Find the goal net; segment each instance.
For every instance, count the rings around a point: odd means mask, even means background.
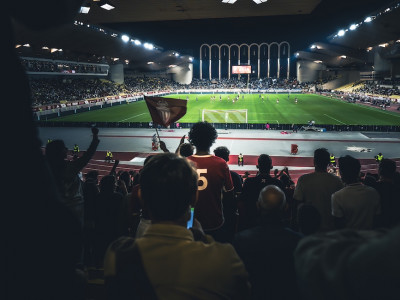
[[[202,121],[206,121],[210,123],[247,123],[248,118],[247,109],[229,110],[221,110],[203,109],[202,112]]]

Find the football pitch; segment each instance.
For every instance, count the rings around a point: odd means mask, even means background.
[[[346,102],[328,97],[312,94],[240,94],[238,101],[233,101],[237,94],[177,94],[164,97],[169,98],[188,99],[186,115],[178,121],[182,123],[194,123],[202,120],[203,116],[208,121],[214,123],[244,123],[247,118],[247,123],[294,124],[307,124],[309,120],[314,120],[316,124],[333,125],[400,125],[400,114],[358,104]],[[150,122],[151,118],[145,100],[126,104],[113,106],[109,108],[94,110],[56,118],[50,121],[72,122]]]

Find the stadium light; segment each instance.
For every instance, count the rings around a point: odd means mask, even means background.
[[[256,4],[260,4],[268,1],[266,0],[253,0]]]
[[[317,46],[313,44],[313,46],[312,44],[310,48],[313,49],[317,48]]]
[[[89,3],[82,5],[80,9],[79,13],[86,14],[88,14],[90,10],[90,3]]]
[[[122,35],[121,37],[122,41],[126,43],[130,40],[129,36],[125,35]]]
[[[176,52],[175,55],[177,58],[179,55],[179,53]]]
[[[340,36],[344,36],[345,35],[345,31],[343,30],[339,30],[337,35]]]
[[[320,60],[315,60],[314,63],[322,63],[322,61]]]
[[[154,64],[154,62],[150,61],[146,63],[149,64],[147,65]]]
[[[236,2],[238,0],[222,0],[222,3],[232,4]]]
[[[297,53],[296,51],[295,56],[298,57],[299,55],[298,51]]]
[[[354,30],[359,26],[357,24],[353,24],[348,28],[353,31]]]
[[[24,47],[30,47],[30,44],[26,43],[28,44],[23,44]]]
[[[105,1],[100,1],[99,6],[104,9],[107,10],[111,10],[115,8],[116,7],[112,4],[111,3],[111,2],[104,0]]]
[[[191,61],[193,61],[193,57],[189,57],[189,61],[193,62]]]
[[[153,50],[154,49],[154,45],[150,43],[144,43],[144,47],[149,50]]]
[[[345,59],[348,57],[345,55],[341,55],[340,58]]]
[[[133,43],[136,45],[141,45],[141,44],[140,40],[135,39],[134,41],[133,39]]]
[[[372,18],[371,17],[367,17],[364,21],[364,22],[368,23],[372,21]]]

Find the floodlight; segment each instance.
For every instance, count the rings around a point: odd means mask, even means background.
[[[359,26],[357,24],[353,24],[349,27],[350,30],[354,30]]]
[[[133,39],[134,44],[137,45],[141,45],[141,44],[140,40],[135,39],[134,41]]]
[[[23,44],[24,47],[30,47],[30,44],[26,43],[28,44]]]
[[[179,53],[176,52],[175,55],[177,58],[179,55]]]
[[[297,53],[296,51],[295,56],[298,57],[299,55],[298,51]]]
[[[193,61],[193,57],[189,57],[189,61],[193,62],[191,61]]]
[[[322,63],[322,61],[320,60],[316,60],[313,62],[318,63]]]
[[[364,22],[368,23],[372,21],[372,18],[371,17],[367,17],[364,21]]]
[[[144,47],[149,50],[153,50],[154,49],[154,45],[150,43],[144,43]]]
[[[99,6],[104,9],[107,10],[111,10],[115,8],[115,6],[109,1],[103,0],[105,1],[100,1]]]
[[[121,37],[122,41],[126,43],[130,40],[129,36],[125,35],[122,35]]]
[[[313,44],[313,46],[312,44],[310,48],[313,49],[317,48],[317,46]]]
[[[345,31],[343,30],[339,30],[338,32],[338,36],[344,36],[345,35]]]
[[[86,5],[81,6],[79,13],[86,14],[88,14],[90,9],[90,4],[86,4]]]
[[[253,0],[256,4],[260,4],[269,1],[267,0]]]
[[[345,55],[341,55],[340,58],[345,59],[348,57]]]
[[[222,3],[226,3],[231,4],[235,3],[237,0],[222,0]]]
[[[150,61],[146,63],[148,64],[151,65],[149,64],[154,64],[154,62]]]

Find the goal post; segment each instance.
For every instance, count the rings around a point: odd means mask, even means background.
[[[210,123],[247,123],[248,119],[248,110],[246,109],[227,110],[211,109],[203,109],[202,112],[202,122],[206,121]]]

